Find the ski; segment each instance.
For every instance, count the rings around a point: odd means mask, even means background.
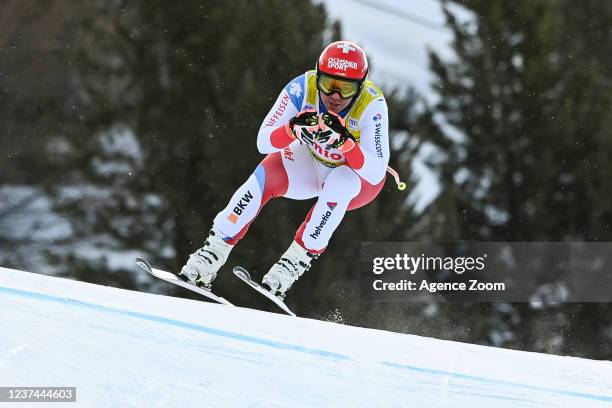
[[[292,316],[296,316],[286,305],[280,298],[276,296],[259,284],[251,279],[250,275],[247,270],[239,266],[233,268],[233,272],[235,275],[249,286],[268,298],[272,301],[279,307],[288,314]]]
[[[223,298],[216,295],[211,291],[205,288],[198,287],[197,285],[184,281],[175,274],[158,269],[152,267],[149,262],[142,258],[136,258],[135,261],[138,267],[139,267],[151,275],[170,283],[180,286],[204,296],[216,302],[226,305],[233,306],[233,304]]]

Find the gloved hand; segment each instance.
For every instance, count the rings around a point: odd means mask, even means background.
[[[309,109],[301,111],[297,116],[289,120],[288,127],[292,134],[299,140],[308,144],[312,144],[313,139],[319,131],[319,119],[315,110]]]
[[[332,148],[338,149],[345,153],[353,149],[356,144],[356,139],[348,130],[345,126],[345,121],[337,115],[330,112],[328,112],[321,115],[319,123],[320,132],[316,140]]]

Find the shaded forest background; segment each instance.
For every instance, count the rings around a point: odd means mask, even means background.
[[[329,19],[323,6],[301,1],[288,8],[280,1],[203,2],[199,1],[8,1],[0,4],[0,265],[96,283],[188,297],[192,294],[149,280],[130,264],[134,256],[146,256],[162,268],[177,270],[205,238],[212,219],[262,158],[255,148],[256,131],[284,84],[313,66],[325,43],[342,37],[341,25]],[[408,84],[396,89],[384,89],[390,108],[393,165],[409,183],[409,191],[418,181],[411,171],[411,161],[427,147],[427,163],[439,177],[442,193],[421,212],[389,181],[380,198],[364,209],[348,214],[325,254],[293,290],[287,301],[301,316],[413,334],[534,351],[606,359],[612,359],[612,313],[607,303],[566,304],[537,309],[527,304],[398,304],[361,302],[357,277],[360,241],[612,241],[611,153],[612,97],[612,3],[599,0],[519,0],[512,2],[478,0],[454,3],[474,15],[468,22],[458,20],[447,10],[447,25],[454,35],[455,60],[447,61],[430,50],[430,62],[438,103],[429,103]],[[285,250],[312,203],[279,199],[269,203],[234,253],[228,265],[245,264],[259,279]],[[266,308],[225,271],[216,282],[216,290],[238,304]]]

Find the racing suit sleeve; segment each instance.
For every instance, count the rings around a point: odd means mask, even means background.
[[[380,183],[384,177],[389,160],[388,113],[387,105],[384,98],[373,100],[366,108],[361,116],[359,125],[360,129],[360,142],[352,149],[344,154],[349,166],[362,178],[367,182],[373,185]]]
[[[288,91],[284,88],[277,99],[275,103],[264,119],[257,136],[257,147],[260,153],[265,154],[276,152],[283,149],[295,139],[286,125],[290,119],[296,116],[299,112],[292,102]]]

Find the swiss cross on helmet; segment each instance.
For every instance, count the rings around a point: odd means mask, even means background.
[[[367,75],[368,69],[368,63],[365,53],[362,48],[350,41],[338,41],[330,44],[325,48],[319,58],[317,67],[319,71],[330,75],[359,81],[363,81]]]
[[[354,43],[349,41],[338,41],[330,44],[324,49],[319,58],[317,65],[317,79],[319,84],[322,76],[336,78],[340,80],[347,80],[356,82],[359,91],[364,83],[368,73],[368,63],[365,53],[361,47]]]

